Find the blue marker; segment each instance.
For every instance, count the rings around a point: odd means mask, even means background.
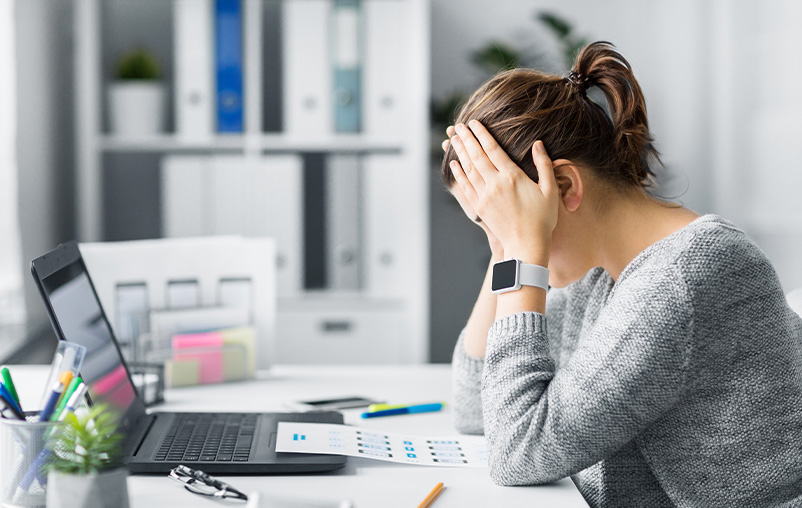
[[[57,406],[60,399],[73,376],[71,371],[65,371],[53,385],[52,390],[46,401],[46,402],[39,415],[39,421],[42,422],[48,421],[51,417]]]
[[[22,410],[20,405],[17,402],[15,398],[6,387],[4,384],[0,383],[0,394],[18,413],[22,414]]]
[[[434,403],[430,404],[423,404],[377,411],[362,413],[361,418],[370,418],[406,414],[431,412],[440,411],[444,405],[443,403]]]

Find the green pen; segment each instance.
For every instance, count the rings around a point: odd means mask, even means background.
[[[51,420],[56,421],[66,406],[71,396],[79,385],[83,382],[80,376],[73,378],[61,397],[60,401],[52,415]]]
[[[3,380],[3,383],[11,394],[18,405],[20,404],[18,395],[15,388],[9,369],[7,367],[3,367],[1,371]]]

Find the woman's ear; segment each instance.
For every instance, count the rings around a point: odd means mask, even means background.
[[[558,187],[560,191],[561,198],[566,209],[572,212],[578,208],[582,200],[584,192],[584,184],[582,176],[577,166],[569,160],[563,159],[553,160],[553,166]]]

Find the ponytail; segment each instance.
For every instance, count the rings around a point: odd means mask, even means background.
[[[606,97],[613,126],[614,149],[621,167],[630,181],[644,187],[649,187],[653,182],[655,175],[648,163],[653,159],[660,165],[659,155],[653,144],[654,139],[649,131],[646,111],[645,98],[628,62],[610,42],[594,42],[584,47],[578,55],[574,66],[567,79],[577,87],[577,91],[585,96],[588,86],[597,86]]]
[[[552,159],[567,159],[588,169],[614,189],[621,190],[634,187],[646,190],[654,184],[655,174],[648,164],[653,160],[660,163],[647,122],[645,99],[629,64],[609,42],[595,42],[584,47],[579,54],[574,67],[566,78],[529,69],[518,68],[499,73],[479,88],[463,106],[455,119],[457,123],[477,119],[484,125],[511,159],[535,182],[539,177],[531,155],[532,144],[537,140],[542,140]],[[444,157],[441,172],[443,180],[449,188],[455,182],[448,163],[458,157],[450,145]],[[609,114],[602,106],[587,98],[587,88],[597,86],[606,96]]]

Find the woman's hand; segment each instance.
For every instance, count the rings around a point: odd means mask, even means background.
[[[500,261],[504,259],[504,250],[502,245],[500,242],[484,222],[477,223],[483,230],[486,234],[491,251],[491,260],[495,262]]]
[[[482,221],[483,227],[498,239],[506,256],[519,258],[525,262],[548,266],[552,231],[556,226],[560,197],[552,164],[541,141],[537,141],[533,146],[532,154],[538,173],[539,183],[535,183],[514,163],[480,122],[473,120],[469,123],[470,129],[463,124],[458,124],[450,141],[456,152],[460,162],[451,161],[451,169],[460,190]]]
[[[486,234],[489,246],[491,250],[491,262],[496,262],[504,259],[504,253],[502,245],[483,220],[478,222],[474,221],[484,232]],[[456,132],[454,126],[448,126],[446,132],[449,137],[454,136]],[[445,153],[448,149],[450,141],[451,140],[447,139],[442,142],[442,147]],[[457,199],[459,201],[464,198],[460,195]]]

